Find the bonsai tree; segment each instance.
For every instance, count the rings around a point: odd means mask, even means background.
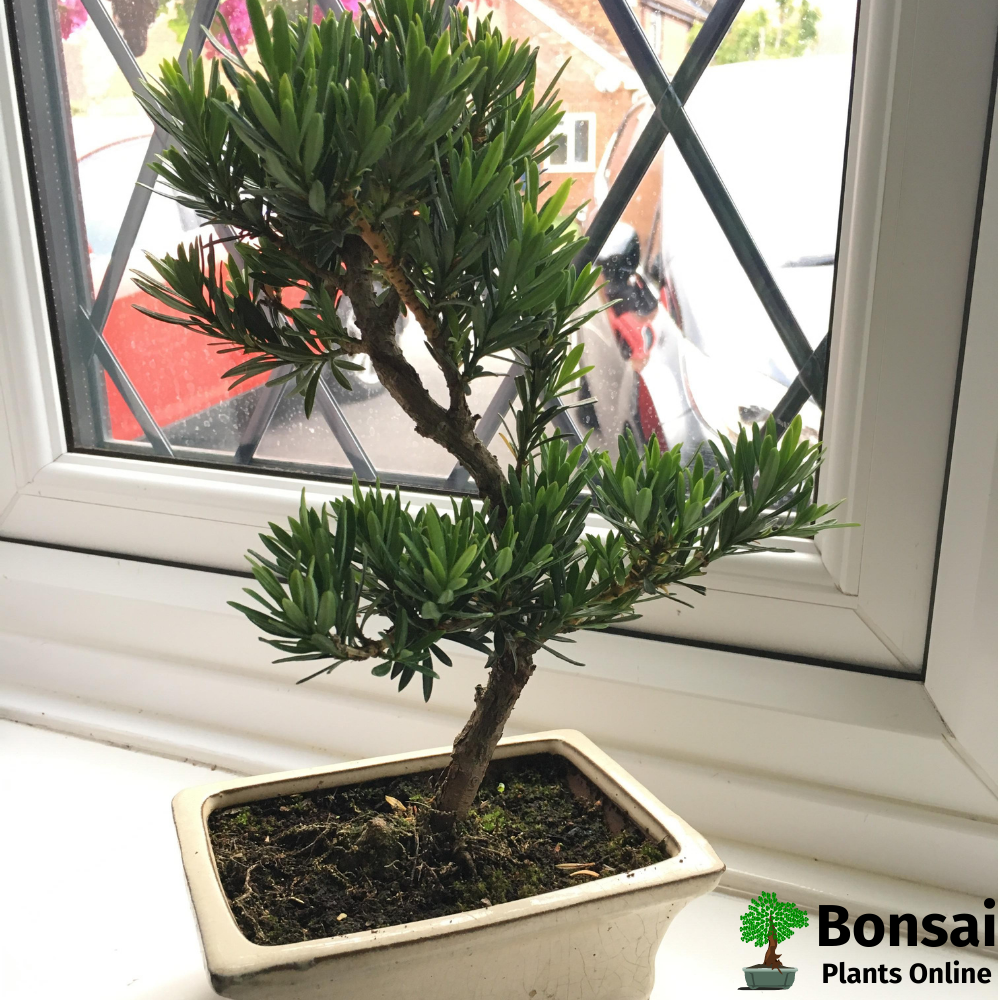
[[[784,967],[776,950],[778,944],[790,938],[796,929],[808,926],[808,913],[789,902],[779,902],[775,893],[763,892],[751,901],[747,910],[741,918],[741,941],[762,947],[766,944],[768,949],[760,966],[777,970]]]
[[[714,559],[751,551],[765,538],[807,537],[835,524],[811,497],[821,449],[801,438],[797,419],[779,440],[773,420],[684,463],[680,451],[621,437],[617,459],[570,445],[552,424],[579,396],[583,348],[574,335],[589,318],[600,271],[573,263],[584,244],[565,209],[570,181],[552,192],[539,174],[561,115],[553,86],[536,94],[536,49],[501,37],[488,19],[474,23],[444,0],[372,0],[371,13],[290,23],[279,5],[268,25],[258,0],[246,0],[261,68],[252,69],[235,45],[220,49],[209,73],[201,62],[166,62],[144,105],[172,141],[155,168],[181,203],[235,234],[226,260],[214,241],[194,243],[152,263],[157,278],[136,274],[137,285],[172,311],[158,317],[215,339],[239,361],[226,374],[238,382],[263,374],[288,381],[309,412],[324,372],[347,387],[361,353],[419,434],[448,450],[470,474],[480,497],[409,507],[396,492],[354,482],[352,494],[293,518],[260,537],[267,552],[248,557],[260,591],[248,590],[256,606],[236,605],[289,660],[321,660],[320,674],[348,662],[371,661],[373,675],[397,679],[401,691],[418,674],[429,699],[449,641],[483,653],[486,672],[433,804],[441,827],[448,828],[470,808],[505,725],[543,650],[555,654],[571,633],[631,621],[638,602],[704,590],[697,582]],[[477,435],[478,416],[470,409],[470,387],[513,353],[521,364],[505,440],[511,454],[505,468]],[[402,311],[417,321],[447,387],[445,399],[432,396],[396,341],[395,324]],[[360,335],[348,333],[335,308],[343,295],[349,299]],[[602,531],[587,528],[592,511],[604,516]]]

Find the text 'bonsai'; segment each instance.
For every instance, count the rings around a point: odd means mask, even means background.
[[[164,63],[143,104],[172,142],[155,167],[177,199],[208,221],[236,233],[224,263],[211,240],[150,261],[160,280],[137,274],[137,285],[173,311],[160,317],[216,339],[241,359],[226,375],[239,381],[266,374],[289,381],[310,413],[324,371],[348,388],[358,355],[367,355],[380,381],[420,434],[448,450],[471,475],[481,497],[415,509],[393,492],[355,483],[351,495],[300,515],[262,537],[269,554],[251,556],[259,608],[237,606],[289,660],[327,660],[319,674],[346,662],[372,660],[374,675],[397,678],[401,690],[419,673],[428,699],[449,640],[485,654],[487,675],[433,802],[438,828],[449,828],[469,810],[515,703],[535,669],[535,655],[577,632],[633,620],[638,601],[704,589],[693,583],[715,558],[752,551],[763,538],[810,537],[835,523],[811,497],[821,449],[801,437],[797,418],[779,441],[773,420],[684,464],[679,445],[664,451],[654,436],[644,448],[627,435],[619,440],[619,458],[569,447],[552,422],[580,397],[583,349],[575,332],[598,311],[589,307],[600,270],[573,264],[583,246],[571,213],[563,215],[570,182],[550,193],[539,175],[561,115],[553,86],[535,94],[536,49],[501,37],[488,19],[474,23],[443,0],[372,0],[369,14],[290,22],[279,6],[268,24],[257,0],[247,0],[260,68],[252,69],[236,47],[220,48],[209,72],[201,61]],[[506,470],[481,440],[469,401],[472,382],[492,374],[489,363],[514,357],[521,365],[505,438],[511,454]],[[402,311],[415,318],[447,386],[447,401],[434,399],[396,341],[395,326]],[[358,328],[349,333],[335,307],[347,296]],[[604,516],[604,530],[586,530],[592,511]]]

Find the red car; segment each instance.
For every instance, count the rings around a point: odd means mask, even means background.
[[[220,355],[209,338],[151,318],[132,307],[139,304],[162,312],[164,307],[136,287],[131,278],[131,270],[150,270],[143,251],[164,255],[199,236],[214,238],[216,232],[203,226],[195,213],[172,199],[154,193],[150,201],[103,331],[106,339],[159,426],[168,427],[189,420],[187,433],[170,436],[215,449],[227,447],[218,435],[224,426],[231,438],[244,410],[253,405],[249,394],[267,380],[263,377],[242,383],[232,391],[221,375],[236,363],[232,354]],[[135,135],[100,146],[78,158],[78,166],[94,288],[100,287],[150,136]],[[139,439],[143,432],[109,378],[105,377],[109,437],[125,441]],[[331,387],[342,403],[366,399],[382,390],[369,364],[354,376],[354,391],[344,393],[332,379]],[[343,318],[349,325],[350,317],[346,310]]]

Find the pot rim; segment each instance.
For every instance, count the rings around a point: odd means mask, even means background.
[[[237,925],[218,875],[207,824],[208,816],[217,808],[380,778],[442,768],[450,761],[451,748],[424,750],[260,776],[231,779],[185,789],[175,795],[172,805],[185,872],[211,976],[234,979],[284,967],[306,966],[354,953],[392,948],[448,936],[657,889],[675,888],[675,899],[686,901],[714,889],[726,868],[705,839],[665,806],[585,736],[573,730],[556,730],[501,739],[494,759],[554,752],[574,765],[654,841],[665,842],[671,857],[644,868],[489,907],[338,936],[280,945],[259,945],[246,938]]]

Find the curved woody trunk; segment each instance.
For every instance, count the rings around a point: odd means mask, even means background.
[[[533,651],[529,645],[516,643],[507,646],[492,667],[486,688],[477,685],[475,709],[454,743],[452,758],[435,799],[435,805],[444,826],[452,825],[469,811],[474,801],[507,721],[522,690],[534,671]]]
[[[768,943],[768,948],[762,966],[773,969],[778,970],[784,967],[780,960],[780,956],[776,951],[777,943],[776,931],[772,922],[769,930]]]

